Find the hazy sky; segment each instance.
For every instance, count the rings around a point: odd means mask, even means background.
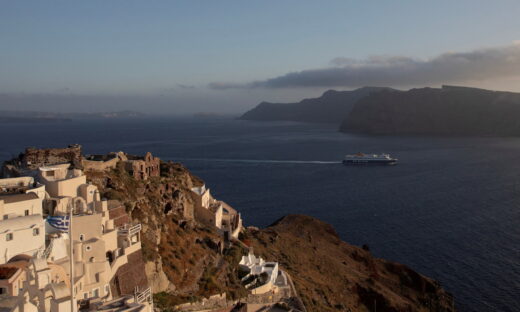
[[[262,100],[274,102],[299,100],[304,97],[317,96],[327,89],[351,89],[366,85],[390,86],[400,88],[440,85],[446,83],[516,91],[520,91],[520,0],[397,1],[265,1],[133,1],[129,0],[47,1],[0,1],[0,109],[64,110],[71,111],[135,109],[169,113],[211,112],[242,113]]]

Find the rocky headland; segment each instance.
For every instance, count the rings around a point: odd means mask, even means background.
[[[287,104],[263,102],[243,115],[239,118],[245,120],[270,121],[293,121],[323,123],[332,123],[339,124],[350,111],[356,102],[372,93],[387,89],[388,88],[369,87],[365,87],[350,91],[341,91],[329,90],[323,93],[321,97],[315,98],[305,99],[297,103],[287,103]]]
[[[414,89],[404,92],[395,91],[391,92],[385,91],[373,94],[358,101],[339,127],[341,131],[369,134],[398,135],[429,135],[452,136],[520,136],[520,123],[518,119],[520,115],[520,94],[516,93],[492,91],[472,88],[449,86],[444,86],[440,88],[428,88]]]
[[[262,103],[245,114],[240,118],[250,120],[286,120],[308,122],[325,122],[338,124],[341,132],[377,135],[414,135],[449,136],[488,136],[503,137],[520,135],[520,93],[495,91],[473,88],[453,86],[444,86],[440,88],[423,88],[401,91],[388,88],[363,88],[352,91],[327,91],[319,98],[303,100],[299,103],[281,104]]]

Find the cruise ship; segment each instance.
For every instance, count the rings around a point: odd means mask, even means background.
[[[375,154],[370,154],[358,153],[351,155],[346,155],[343,161],[343,165],[362,164],[385,164],[392,165],[396,164],[398,160],[396,158],[392,158],[389,154],[383,154],[385,153],[379,155]]]

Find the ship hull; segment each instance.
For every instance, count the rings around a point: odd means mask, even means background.
[[[396,159],[383,159],[373,160],[357,159],[355,160],[344,160],[341,162],[345,165],[394,165],[398,162],[397,161]]]

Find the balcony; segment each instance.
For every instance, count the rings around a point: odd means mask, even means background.
[[[140,232],[142,228],[141,224],[132,225],[126,224],[125,226],[121,227],[118,229],[118,233],[119,235],[123,235],[132,236]]]

